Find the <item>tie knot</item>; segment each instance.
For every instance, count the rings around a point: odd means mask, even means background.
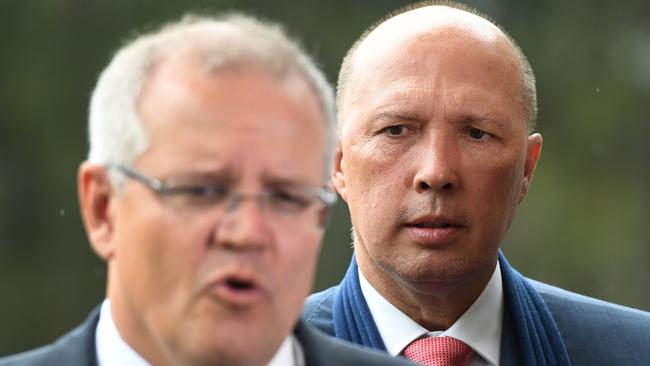
[[[402,353],[406,358],[422,365],[431,366],[468,366],[473,357],[474,352],[471,347],[459,340],[449,337],[428,337],[418,339],[414,341],[405,348]]]

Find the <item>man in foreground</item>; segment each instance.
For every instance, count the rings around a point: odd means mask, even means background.
[[[328,185],[328,170],[332,160],[333,100],[331,88],[309,58],[275,26],[237,15],[219,18],[190,18],[138,38],[120,50],[102,74],[92,95],[89,120],[90,148],[88,160],[79,167],[78,180],[81,213],[93,250],[108,263],[107,298],[83,325],[49,346],[1,360],[0,365],[294,365],[367,364],[398,365],[407,363],[332,340],[298,321],[302,303],[310,288],[329,206],[336,200]]]
[[[524,278],[509,265],[499,248],[518,206],[530,187],[542,145],[542,135],[532,132],[537,110],[534,74],[523,53],[501,29],[465,7],[448,3],[444,5],[421,4],[402,11],[364,33],[345,58],[340,72],[338,95],[340,142],[333,174],[334,186],[349,206],[353,225],[354,253],[351,266],[340,285],[309,297],[302,317],[334,336],[431,365],[650,365],[650,317],[648,313],[595,300]]]

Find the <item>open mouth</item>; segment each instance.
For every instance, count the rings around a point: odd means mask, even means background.
[[[266,296],[263,285],[251,277],[238,275],[232,275],[221,278],[222,279],[214,283],[210,288],[210,293],[221,301],[228,304],[236,306],[249,306],[259,302]]]
[[[246,280],[237,278],[229,278],[225,280],[225,285],[228,286],[231,290],[236,291],[245,291],[254,289],[255,286],[253,282],[251,281]]]

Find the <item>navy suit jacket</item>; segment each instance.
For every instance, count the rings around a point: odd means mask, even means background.
[[[95,331],[99,317],[99,307],[88,318],[83,324],[51,344],[34,350],[0,359],[0,366],[97,366],[95,342]],[[379,352],[366,349],[357,346],[328,336],[301,321],[296,327],[294,333],[303,348],[306,366],[319,366],[338,365],[345,366],[368,365],[393,366],[409,366],[414,365],[402,358],[393,358]]]
[[[650,366],[650,313],[609,303],[570,292],[533,280],[529,280],[540,294],[547,305],[558,326],[573,366],[615,366]],[[332,320],[332,308],[333,300],[338,290],[338,285],[322,292],[311,295],[307,300],[303,312],[303,320],[317,327],[330,335],[334,335],[334,328]],[[501,348],[500,365],[508,366],[519,364],[517,358],[512,320],[506,307],[504,314]]]

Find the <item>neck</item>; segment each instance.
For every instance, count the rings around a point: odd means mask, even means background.
[[[358,250],[354,251],[360,270],[371,285],[388,301],[420,325],[430,331],[441,331],[450,328],[475,301],[485,288],[493,273],[496,265],[496,257],[493,265],[456,278],[427,280],[429,279],[411,279],[380,266]]]
[[[137,314],[122,295],[122,291],[119,287],[119,281],[115,278],[117,274],[109,264],[109,269],[107,291],[107,296],[111,301],[111,314],[116,327],[122,339],[137,353],[151,364],[164,366],[176,364],[171,361],[170,354],[164,355],[161,348],[157,347],[158,343],[148,327],[145,320]]]

